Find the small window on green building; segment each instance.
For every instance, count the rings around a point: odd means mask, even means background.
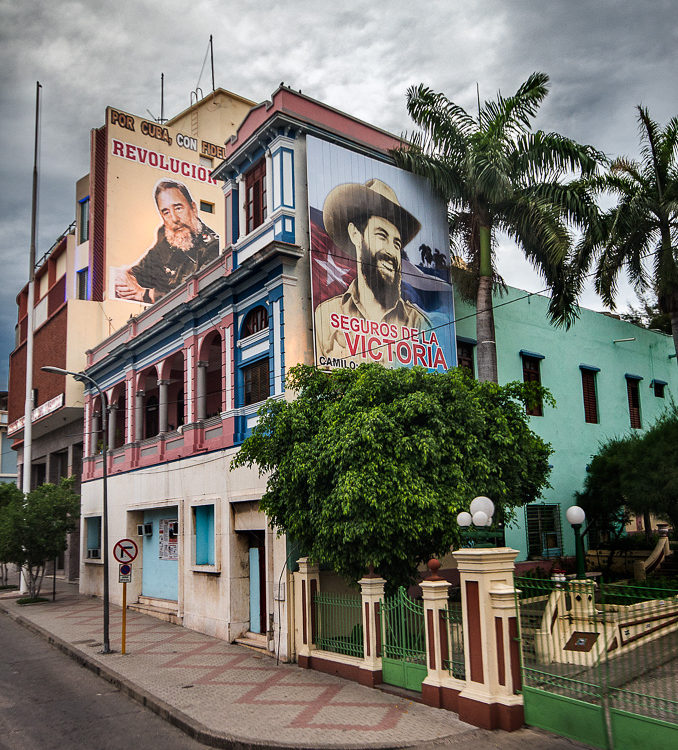
[[[545,558],[547,559],[562,556],[562,538],[560,518],[560,506],[556,504],[531,504],[526,507],[526,512],[528,547],[528,556],[533,559]]]
[[[457,338],[457,367],[467,370],[467,371],[471,377],[475,377],[474,370],[474,349],[475,343],[470,340]]]
[[[667,382],[662,380],[654,379],[651,384],[656,398],[665,398],[665,387],[667,384]]]
[[[523,371],[523,380],[525,383],[534,382],[541,385],[540,363],[544,356],[533,352],[529,352],[525,350],[521,350],[520,355],[522,359]],[[543,404],[541,398],[527,406],[526,411],[529,416],[543,416]]]
[[[213,504],[207,505],[193,506],[194,533],[195,535],[195,559],[194,561],[196,565],[215,565],[215,509]]]
[[[596,373],[599,372],[599,368],[593,367],[586,365],[580,365],[582,384],[584,414],[586,423],[596,424],[599,422],[597,401],[596,384]]]
[[[625,375],[627,384],[627,396],[631,428],[638,429],[642,427],[640,407],[640,402],[639,383],[642,378],[641,376],[627,374]]]

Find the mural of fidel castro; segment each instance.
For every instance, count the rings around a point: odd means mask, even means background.
[[[156,206],[164,224],[158,229],[156,243],[132,266],[121,270],[115,282],[115,297],[123,299],[151,303],[156,301],[183,282],[200,268],[215,259],[219,254],[219,236],[200,220],[195,202],[185,184],[172,180],[161,180],[155,185],[154,194]]]

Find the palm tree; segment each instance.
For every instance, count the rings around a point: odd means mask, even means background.
[[[596,207],[579,175],[592,175],[603,158],[598,151],[557,134],[531,130],[531,122],[548,91],[548,75],[535,72],[521,85],[513,96],[505,98],[499,93],[494,101],[485,101],[476,119],[457,104],[421,85],[410,88],[407,93],[408,112],[419,130],[405,138],[401,147],[392,153],[399,166],[426,177],[449,205],[450,236],[453,243],[461,247],[468,274],[453,266],[453,279],[465,297],[476,300],[478,378],[497,382],[497,367],[492,292],[504,286],[496,268],[495,249],[496,232],[503,231],[515,241],[552,291],[549,313],[552,322],[569,326],[577,316],[575,286],[566,266],[572,247],[570,225],[582,228],[596,215]]]
[[[641,145],[641,161],[618,157],[611,163],[609,172],[590,181],[596,191],[612,193],[617,199],[617,205],[605,212],[597,223],[593,223],[580,244],[577,264],[582,278],[593,262],[595,266],[595,287],[605,304],[613,310],[619,274],[624,268],[639,295],[650,287],[657,296],[659,312],[670,319],[675,349],[678,355],[678,117],[672,118],[663,130],[651,117],[645,107],[637,106]]]

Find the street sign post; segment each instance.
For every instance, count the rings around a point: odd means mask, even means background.
[[[122,620],[121,651],[122,655],[126,653],[126,637],[127,583],[131,582],[132,572],[131,562],[138,556],[138,546],[132,539],[122,539],[115,543],[113,550],[113,554],[116,560],[120,563],[119,572],[119,582],[123,583],[122,602]]]
[[[126,610],[127,606],[126,602],[127,598],[126,592],[127,588],[127,583],[131,582],[132,574],[132,566],[126,563],[119,566],[119,582],[123,583],[122,602],[122,623],[121,646],[121,653],[126,654]]]

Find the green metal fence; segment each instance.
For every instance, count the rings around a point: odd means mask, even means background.
[[[452,677],[462,680],[466,679],[464,651],[463,628],[463,618],[461,602],[449,601],[446,609],[443,613],[447,628],[448,659],[444,661],[443,665],[448,671]]]
[[[381,609],[383,633],[382,644],[382,678],[384,682],[412,690],[421,691],[421,684],[427,673],[426,653],[425,649],[426,639],[423,604],[409,597],[404,588],[400,588],[394,596],[385,598]]]
[[[516,578],[523,670],[523,689],[526,722],[607,750],[634,750],[651,740],[653,750],[678,747],[678,586],[671,583],[661,586],[585,582]]]
[[[319,649],[336,653],[363,658],[364,653],[362,615],[361,607],[362,603],[361,598],[334,594],[319,593],[315,594],[313,604],[315,610],[317,634],[316,639],[316,644]]]

